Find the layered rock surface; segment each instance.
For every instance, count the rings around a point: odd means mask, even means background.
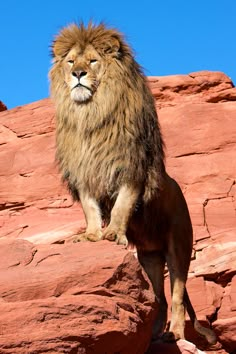
[[[96,353],[100,354],[109,353],[144,353],[148,346],[150,340],[152,319],[155,313],[155,307],[154,296],[148,280],[137,260],[132,253],[127,253],[123,248],[107,241],[103,241],[96,244],[92,243],[57,245],[36,245],[24,240],[18,240],[1,239],[0,244],[0,309],[1,313],[0,322],[0,353]]]
[[[4,314],[1,321],[0,347],[3,353],[11,353],[7,343],[20,347],[18,353],[39,353],[45,337],[51,351],[70,353],[83,352],[75,343],[87,337],[86,332],[96,337],[96,329],[90,330],[86,324],[82,335],[67,329],[80,327],[81,319],[73,314],[79,312],[78,298],[68,290],[77,278],[78,260],[82,255],[78,253],[83,245],[54,245],[84,229],[85,223],[80,205],[74,204],[61,182],[55,161],[54,107],[48,98],[31,104],[0,113],[0,241],[3,252],[1,266],[1,307]],[[235,197],[236,191],[236,91],[230,79],[222,73],[199,72],[186,75],[149,78],[149,83],[157,103],[158,112],[166,147],[166,162],[168,173],[176,179],[182,188],[189,207],[194,229],[194,248],[188,283],[190,297],[200,319],[205,322],[210,321],[218,336],[220,342],[227,353],[236,350],[236,203]],[[98,280],[94,289],[105,282],[107,267],[113,267],[109,276],[112,278],[119,266],[123,267],[127,256],[140,276],[138,265],[127,251],[103,242],[98,244],[90,244],[86,251],[99,267],[93,271]],[[137,341],[136,330],[142,327],[138,319],[145,312],[149,321],[155,312],[150,290],[144,281],[141,285],[140,296],[148,298],[145,310],[139,310],[130,299],[130,293],[126,293],[126,315],[131,313],[129,320],[115,332]],[[91,296],[99,296],[107,301],[109,314],[103,318],[93,312],[84,302],[81,310],[97,319],[103,334],[100,338],[106,338],[103,322],[108,318],[119,327],[121,317],[113,318],[110,310],[117,300],[116,296],[96,294]],[[187,322],[186,337],[200,348],[204,347],[200,339],[194,335]],[[84,299],[89,301],[89,278],[84,278],[78,272],[78,278],[82,278],[87,290],[83,293]],[[57,270],[63,271],[75,268],[75,273],[65,273],[67,277],[57,278]],[[140,342],[142,351],[150,337],[146,335]],[[102,251],[99,259],[95,257],[96,249]],[[28,351],[24,351],[18,344],[23,342]],[[150,350],[157,352],[160,346],[155,345]],[[23,328],[21,337],[14,334]],[[67,288],[69,282],[69,288],[61,292],[54,289]],[[142,308],[142,301],[137,299],[138,307]],[[96,305],[104,300],[92,300]],[[121,286],[121,297],[126,288]],[[83,285],[76,283],[77,291]],[[70,326],[63,325],[68,319]],[[1,342],[1,333],[6,337]],[[168,278],[166,288],[169,293]],[[218,345],[213,351],[220,350]],[[36,279],[40,285],[35,286]],[[128,323],[134,323],[130,328]]]

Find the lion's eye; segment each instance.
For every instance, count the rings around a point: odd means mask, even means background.
[[[71,65],[75,64],[74,63],[74,60],[68,60],[67,62]]]
[[[97,59],[91,59],[90,62],[90,64],[95,64],[97,61]]]

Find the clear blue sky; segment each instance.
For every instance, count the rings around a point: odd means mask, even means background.
[[[146,75],[158,75],[185,74],[190,72],[202,70],[223,71],[236,83],[236,0],[135,0],[102,0],[98,1],[92,0],[2,0],[0,6],[0,99],[10,108],[32,102],[46,97],[50,94],[47,75],[50,64],[49,46],[54,36],[61,27],[73,22],[82,20],[86,23],[92,18],[96,23],[103,21],[125,33],[127,40],[136,54],[136,59],[143,67]]]

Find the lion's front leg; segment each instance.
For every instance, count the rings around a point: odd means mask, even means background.
[[[101,240],[102,238],[102,220],[100,208],[96,200],[90,196],[89,195],[88,193],[84,192],[80,192],[80,199],[85,216],[87,225],[86,232],[80,235],[77,235],[75,239],[74,238],[74,242],[86,241],[86,240],[95,242]]]
[[[111,217],[110,222],[106,229],[104,230],[103,234],[103,238],[111,241],[115,241],[119,244],[128,245],[128,242],[126,237],[126,233],[128,225],[129,220],[132,214],[137,201],[139,196],[139,190],[131,186],[125,185],[120,188],[120,189],[115,203],[111,212]]]

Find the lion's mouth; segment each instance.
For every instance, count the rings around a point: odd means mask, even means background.
[[[89,82],[89,86],[85,85],[88,83],[84,82],[86,83],[77,82],[71,89],[71,97],[73,100],[82,103],[80,102],[85,102],[90,100],[94,94],[97,88],[97,85],[94,84],[98,82],[97,81],[90,84]]]
[[[91,90],[91,88],[83,84],[79,83],[75,85],[72,89],[73,90],[77,88],[81,88],[80,87],[88,89],[90,92]]]
[[[83,84],[79,83],[77,83],[71,90],[71,98],[75,101],[76,101],[80,103],[85,102],[89,100],[90,100],[93,95],[93,89]]]

